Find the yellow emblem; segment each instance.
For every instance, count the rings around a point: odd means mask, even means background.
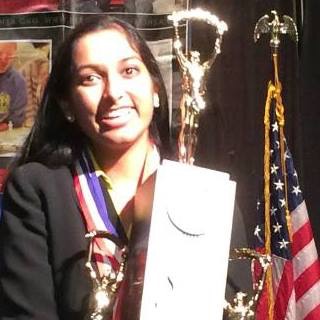
[[[0,95],[0,113],[7,113],[9,112],[10,100],[10,95],[4,92],[1,92]]]

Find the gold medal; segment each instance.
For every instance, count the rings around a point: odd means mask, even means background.
[[[106,231],[94,231],[87,234],[86,237],[90,239],[88,254],[86,265],[87,270],[88,270],[93,283],[93,290],[90,297],[89,311],[87,319],[94,320],[105,320],[112,317],[114,305],[116,300],[117,292],[123,280],[124,276],[125,267],[127,259],[127,247],[123,246],[117,241],[116,245],[118,245],[121,249],[122,260],[118,269],[116,270],[110,269],[106,275],[98,276],[92,264],[93,241],[95,237],[100,237],[107,238],[111,240],[115,240],[113,236]]]

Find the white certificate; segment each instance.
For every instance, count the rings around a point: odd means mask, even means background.
[[[222,319],[232,223],[235,193],[235,182],[229,180],[229,174],[167,160],[162,164],[157,173],[149,240],[140,316],[140,320],[176,320],[180,319],[189,320],[215,320]]]

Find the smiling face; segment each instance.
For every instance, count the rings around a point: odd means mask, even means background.
[[[12,64],[16,54],[17,47],[16,43],[10,42],[0,42],[0,74],[2,74],[6,72],[10,67]]]
[[[126,148],[140,141],[149,141],[149,127],[153,114],[153,104],[154,86],[150,75],[139,54],[131,46],[126,37],[119,29],[108,29],[87,34],[77,41],[73,50],[73,80],[71,86],[71,93],[68,102],[79,126],[88,137],[96,150],[108,150]]]

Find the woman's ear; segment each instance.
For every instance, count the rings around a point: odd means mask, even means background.
[[[59,103],[61,109],[64,115],[68,122],[73,123],[75,121],[75,117],[72,111],[71,110],[70,106],[68,102],[64,100],[60,100]]]
[[[157,92],[156,91],[153,95],[153,104],[154,108],[159,108],[160,106],[160,101],[159,96]]]

